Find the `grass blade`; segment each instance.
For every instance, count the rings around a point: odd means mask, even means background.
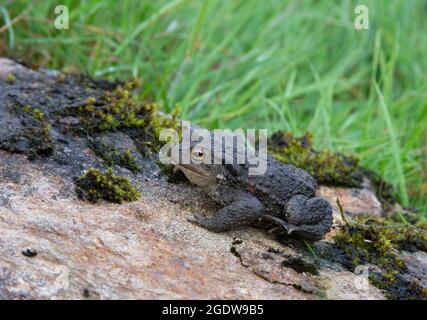
[[[403,169],[400,156],[400,148],[398,142],[398,140],[388,107],[385,101],[382,93],[376,82],[374,82],[374,86],[378,96],[383,116],[386,123],[388,133],[391,141],[392,151],[398,181],[399,191],[402,203],[405,207],[409,204],[405,178],[404,176]]]

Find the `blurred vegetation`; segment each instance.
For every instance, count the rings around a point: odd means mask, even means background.
[[[427,40],[427,0],[365,0],[370,16],[369,30],[356,31],[353,25],[355,16],[354,9],[359,2],[347,0],[325,1],[308,0],[300,1],[272,0],[268,1],[198,0],[145,1],[133,0],[78,1],[61,0],[70,10],[70,30],[56,30],[53,25],[56,0],[36,1],[2,0],[0,10],[0,54],[24,59],[33,64],[70,71],[77,69],[98,77],[121,78],[138,77],[142,82],[141,96],[149,101],[156,101],[166,111],[171,111],[177,103],[181,105],[182,117],[207,127],[250,128],[268,128],[271,133],[278,130],[290,131],[301,137],[307,130],[313,133],[315,148],[357,154],[362,164],[377,171],[396,187],[402,202],[427,211]]]

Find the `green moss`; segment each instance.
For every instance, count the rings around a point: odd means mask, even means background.
[[[128,202],[137,200],[140,196],[139,192],[135,189],[127,178],[114,175],[112,170],[110,169],[103,173],[96,169],[91,168],[81,177],[75,182],[79,189],[77,191],[79,196],[92,202],[96,202],[101,199],[116,203]]]
[[[11,84],[13,84],[14,83],[16,79],[14,75],[15,74],[10,73],[8,74],[7,75],[5,79],[6,81],[7,82]]]
[[[334,239],[336,244],[346,257],[347,261],[347,267],[353,270],[356,266],[369,263],[379,266],[382,272],[371,272],[369,280],[376,286],[385,291],[388,298],[393,299],[427,298],[420,286],[410,281],[403,276],[407,271],[406,263],[399,256],[399,250],[406,250],[413,251],[418,250],[427,251],[427,233],[425,229],[410,225],[399,223],[382,218],[374,218],[366,216],[358,216],[339,233]]]
[[[40,109],[36,108],[33,109],[33,114],[34,118],[41,122],[44,120],[44,114]]]
[[[106,166],[110,167],[116,165],[123,167],[135,173],[141,172],[141,169],[137,162],[137,158],[133,155],[131,151],[127,149],[123,151],[120,151],[111,146],[102,144],[102,143],[97,142],[91,144],[91,147],[97,156],[104,160]]]
[[[120,154],[119,157],[120,162],[119,160],[120,165],[130,170],[135,173],[142,171],[140,170],[142,169],[138,166],[136,157],[134,157],[130,151],[131,150],[126,150],[126,151]]]
[[[25,106],[24,106],[22,110],[26,113],[30,114],[31,115],[37,120],[41,122],[43,122],[45,117],[43,112],[40,109],[36,108],[32,108],[31,106],[27,105]]]
[[[308,171],[320,184],[351,187],[360,187],[364,177],[368,178],[379,199],[386,210],[393,207],[397,200],[394,188],[388,183],[378,174],[373,171],[360,166],[358,158],[328,151],[318,151],[313,148],[313,138],[310,132],[301,137],[294,137],[292,133],[280,131],[273,134],[269,140],[268,146],[269,152],[275,156],[278,160],[288,164],[293,164]]]
[[[85,100],[84,104],[76,109],[68,109],[67,112],[79,117],[81,125],[78,129],[88,133],[99,133],[117,130],[128,130],[130,135],[136,140],[140,142],[141,149],[149,149],[157,151],[160,146],[158,139],[158,135],[163,128],[171,128],[178,129],[179,125],[177,119],[178,110],[172,114],[171,118],[161,115],[158,105],[153,103],[145,103],[132,96],[131,91],[137,86],[137,82],[133,81],[129,81],[121,85],[119,85],[112,91],[106,91],[104,95],[97,98],[89,97]]]
[[[30,150],[28,156],[31,159],[36,157],[42,155],[46,156],[51,154],[54,148],[50,133],[51,127],[49,123],[46,119],[44,113],[40,109],[36,108],[27,105],[22,108],[22,111],[30,117],[26,122],[25,130],[22,132],[22,136],[29,141],[30,146]]]
[[[346,254],[350,257],[354,267],[369,262],[380,264],[381,267],[389,267],[389,264],[393,269],[403,267],[396,254],[392,253],[394,248],[392,244],[391,236],[388,231],[381,226],[378,225],[378,220],[372,220],[366,219],[363,223],[359,217],[358,222],[349,226],[341,233],[337,235],[334,239],[338,246],[343,249]]]
[[[292,164],[309,172],[319,183],[329,185],[340,185],[352,187],[360,186],[363,179],[363,175],[358,164],[358,159],[353,156],[345,156],[341,154],[327,151],[317,151],[313,149],[313,139],[312,135],[308,133],[299,138],[294,137],[292,133],[280,131],[273,134],[269,140],[268,147],[270,152],[279,160],[288,164]]]
[[[93,106],[97,101],[95,97],[88,97],[87,99],[86,97],[85,104],[85,105],[90,106],[92,105]]]
[[[387,271],[385,272],[372,272],[369,276],[369,281],[374,285],[385,292],[386,298],[392,300],[427,300],[427,290],[421,286],[418,282],[405,279],[402,275],[395,271]]]

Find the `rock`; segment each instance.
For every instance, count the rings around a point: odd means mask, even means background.
[[[378,218],[383,214],[383,209],[381,204],[367,179],[366,178],[361,188],[355,188],[333,187],[320,185],[317,190],[318,195],[327,199],[331,203],[333,210],[333,223],[332,230],[325,236],[328,240],[332,239],[343,226],[344,222],[337,204],[337,200],[338,198],[345,215],[350,218],[362,214],[368,214]]]
[[[272,253],[273,259],[266,258],[269,248],[277,247],[291,255],[297,255],[299,250],[285,247],[258,230],[250,229],[220,234],[209,232],[186,221],[192,210],[202,210],[203,197],[187,185],[170,185],[163,180],[147,179],[140,187],[143,196],[139,201],[121,205],[107,203],[91,204],[80,201],[72,191],[74,187],[71,180],[51,174],[49,168],[29,162],[23,155],[12,155],[0,150],[0,192],[1,196],[0,217],[0,299],[79,299],[84,298],[107,299],[175,298],[186,299],[204,298],[247,299],[310,299],[322,297],[321,276],[300,273],[282,266],[283,255]],[[365,298],[377,298],[381,295],[375,287],[369,286]],[[243,239],[237,250],[239,258],[229,250],[236,237]],[[355,274],[345,271],[336,273],[336,279],[345,274],[348,283],[358,278]],[[337,289],[333,298],[351,297],[351,291]],[[38,253],[35,257],[29,257],[21,253],[29,248]],[[189,207],[178,203],[190,203]],[[322,274],[330,274],[327,268]]]
[[[406,264],[409,271],[409,275],[412,276],[413,280],[420,284],[421,288],[427,291],[427,253],[422,251],[418,251],[411,253],[412,252],[402,251],[402,259]]]
[[[137,173],[115,165],[115,172],[128,177],[141,194],[141,198],[133,203],[115,204],[101,201],[96,204],[80,200],[76,194],[74,180],[90,167],[104,168],[104,160],[99,158],[90,147],[91,140],[125,146],[134,153],[138,152],[137,143],[129,129],[98,137],[89,137],[68,133],[67,128],[78,120],[71,117],[52,122],[65,105],[77,106],[90,96],[97,96],[112,86],[107,82],[79,82],[78,78],[63,80],[56,73],[32,71],[7,59],[0,59],[0,129],[0,174],[0,299],[282,299],[383,299],[383,293],[368,282],[360,286],[361,276],[343,268],[338,262],[331,262],[315,256],[303,242],[289,239],[280,242],[271,234],[252,228],[224,233],[212,233],[187,221],[193,212],[212,213],[215,206],[188,183],[169,183],[151,158],[137,153],[137,159],[143,170]],[[25,138],[21,149],[8,147],[17,145],[22,123],[17,121],[11,105],[31,103],[42,110],[52,124],[51,137],[54,148],[51,153],[37,155],[29,160]],[[319,193],[334,202],[337,195],[346,210],[356,214],[367,209],[379,215],[382,209],[368,191],[320,187]],[[7,83],[3,78],[11,72],[16,76],[16,84]],[[426,279],[421,271],[415,271],[421,278]]]
[[[83,298],[86,288],[90,293],[90,297],[107,299],[162,298],[261,298],[277,299],[306,298],[304,294],[289,286],[271,283],[260,278],[242,265],[236,257],[229,252],[232,239],[230,235],[212,234],[187,222],[186,218],[190,213],[167,199],[167,192],[180,193],[180,187],[164,190],[164,182],[146,180],[141,200],[127,205],[115,205],[104,203],[95,205],[82,202],[74,196],[65,194],[61,189],[73,189],[72,183],[47,172],[18,155],[12,155],[0,152],[2,178],[11,168],[20,175],[21,184],[14,183],[11,179],[2,179],[0,185],[1,195],[7,194],[0,209],[0,297],[7,299],[44,299],[48,298],[75,299]],[[38,252],[37,256],[30,258],[22,254],[29,246]]]
[[[329,299],[350,300],[383,300],[384,298],[383,293],[378,289],[370,284],[368,278],[368,274],[363,272],[355,276],[355,274],[341,268],[329,268],[331,269],[322,270],[320,276],[321,281],[320,285],[323,285],[325,294],[325,298]]]
[[[353,216],[361,214],[369,214],[373,216],[381,216],[383,210],[381,204],[368,182],[366,180],[362,188],[347,188],[339,187],[319,186],[317,191],[319,196],[321,196],[329,200],[333,207],[336,220],[343,222],[336,201],[338,198],[346,215]]]

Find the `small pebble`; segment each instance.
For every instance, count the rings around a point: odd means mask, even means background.
[[[24,256],[32,258],[33,257],[37,256],[38,252],[30,248],[26,248],[28,249],[22,251],[22,253]]]
[[[85,298],[89,298],[90,296],[90,292],[88,288],[85,288],[83,291],[83,295]]]
[[[234,238],[232,244],[233,245],[238,245],[243,243],[243,240],[238,238]]]
[[[274,260],[273,256],[268,253],[261,253],[261,257],[266,260],[272,259]]]

